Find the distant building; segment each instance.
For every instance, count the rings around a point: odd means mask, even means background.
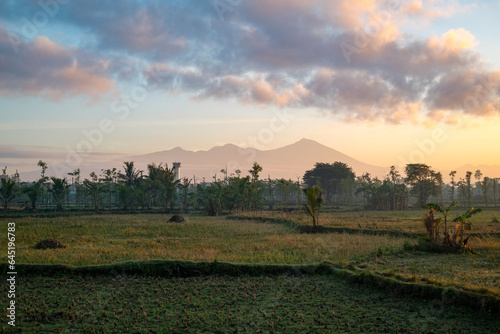
[[[175,181],[180,180],[181,176],[180,173],[180,169],[181,163],[179,162],[173,162],[173,170],[175,174]]]

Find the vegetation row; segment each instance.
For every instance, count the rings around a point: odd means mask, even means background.
[[[123,169],[102,169],[100,173],[92,172],[89,177],[84,177],[78,169],[61,178],[45,176],[48,165],[40,159],[41,174],[38,180],[31,182],[21,181],[18,173],[9,175],[5,166],[0,177],[0,203],[4,210],[15,207],[31,211],[44,210],[73,210],[170,211],[175,210],[184,212],[195,211],[216,216],[229,212],[269,209],[289,210],[306,204],[319,205],[323,202],[326,206],[353,205],[373,210],[404,210],[411,204],[421,209],[430,200],[436,203],[459,201],[465,207],[471,207],[473,202],[486,206],[496,206],[499,200],[497,192],[499,178],[484,177],[479,169],[474,173],[468,171],[465,176],[457,180],[456,170],[448,174],[451,180],[448,184],[444,183],[442,174],[433,170],[426,164],[407,164],[404,177],[393,165],[384,179],[379,179],[367,173],[357,177],[348,165],[341,162],[329,163],[316,163],[314,168],[305,172],[301,180],[261,178],[263,168],[256,161],[245,177],[239,169],[230,174],[224,169],[210,180],[190,178],[176,179],[174,168],[170,168],[165,164],[149,164],[146,171],[138,170],[132,162],[124,162]],[[317,199],[316,203],[308,201],[311,196]],[[315,216],[311,214],[314,224]]]

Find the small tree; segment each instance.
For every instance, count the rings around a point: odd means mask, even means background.
[[[464,230],[472,230],[472,224],[469,220],[469,218],[476,214],[481,212],[483,209],[476,209],[472,208],[468,210],[468,211],[461,215],[456,217],[452,222],[456,223],[455,230],[452,236],[451,240],[453,244],[459,247],[464,251],[472,251],[468,245],[469,235],[464,239]]]
[[[319,210],[323,202],[322,195],[322,189],[316,185],[309,188],[303,190],[305,194],[306,198],[306,202],[305,207],[306,211],[312,220],[313,227],[319,226]]]
[[[438,237],[439,227],[441,222],[441,218],[435,219],[433,213],[434,210],[442,214],[444,219],[444,235],[443,244],[450,244],[449,239],[448,227],[447,224],[448,214],[451,210],[451,209],[457,205],[458,201],[455,201],[451,204],[445,209],[441,208],[439,205],[432,203],[428,203],[426,206],[430,211],[425,221],[425,225],[427,229],[429,235],[431,239],[431,241],[436,242],[438,241]]]
[[[448,215],[452,208],[457,205],[457,201],[455,201],[445,209],[436,204],[432,203],[425,204],[430,211],[429,214],[425,217],[424,222],[431,241],[432,243],[463,251],[472,251],[468,245],[469,237],[464,238],[465,230],[471,230],[472,226],[469,220],[470,217],[482,211],[482,209],[477,209],[471,208],[463,214],[456,217],[453,221],[455,224],[454,232],[450,235],[447,224]],[[442,218],[434,218],[434,211],[441,213],[443,216],[444,228],[443,237],[442,241],[438,236]]]

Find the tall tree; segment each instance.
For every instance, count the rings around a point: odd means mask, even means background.
[[[255,161],[251,168],[249,171],[251,178],[251,182],[249,186],[249,206],[251,210],[255,210],[261,207],[263,200],[263,183],[259,179],[259,175],[264,169]]]
[[[31,208],[33,211],[37,210],[37,201],[39,197],[43,194],[44,188],[44,183],[42,179],[40,179],[37,181],[32,183],[25,186],[22,190],[23,193],[26,194],[30,202]]]
[[[142,171],[136,169],[134,165],[134,164],[133,160],[132,162],[124,162],[124,173],[119,173],[118,176],[121,181],[127,186],[137,185],[139,179],[142,172]]]
[[[71,186],[75,192],[75,199],[77,208],[79,208],[81,195],[82,191],[80,185],[80,180],[81,172],[80,167],[72,172],[69,172],[68,175],[71,176]]]
[[[474,174],[474,177],[478,183],[479,182],[481,181],[481,178],[483,174],[479,169],[477,170],[476,170]]]
[[[350,179],[354,180],[355,175],[351,168],[347,164],[339,162],[334,162],[333,164],[325,163],[316,163],[314,168],[305,172],[303,179],[304,183],[309,187],[312,187],[318,184],[325,193],[326,201],[331,203],[334,198],[338,195],[342,188],[342,180],[346,179]]]
[[[493,178],[492,181],[493,198],[494,205],[496,208],[496,194],[498,182],[499,178]]]
[[[476,170],[474,174],[474,178],[476,179],[475,188],[477,190],[476,192],[480,197],[481,193],[481,190],[478,188],[481,188],[482,184],[481,183],[481,179],[483,174],[479,169],[477,170]]]
[[[263,168],[256,162],[255,161],[252,167],[248,172],[250,173],[252,182],[256,182],[259,178],[259,173],[262,172]]]
[[[430,195],[438,195],[440,190],[440,183],[442,183],[442,179],[441,175],[433,170],[427,164],[408,164],[405,170],[406,176],[405,181],[411,188],[410,194],[417,198],[417,207],[424,207]]]
[[[161,162],[158,166],[154,163],[147,165],[148,171],[148,178],[151,182],[149,186],[149,190],[151,190],[154,197],[162,202],[164,209],[166,210],[174,205],[175,200],[177,192],[176,193],[177,186],[180,182],[180,180],[175,180],[175,173],[174,168],[169,168],[166,163],[164,167]]]
[[[47,163],[46,163],[41,160],[40,159],[37,165],[42,168],[41,177],[41,179],[47,180],[46,179],[45,173],[48,167]]]
[[[467,171],[466,173],[465,182],[466,188],[467,200],[468,206],[471,206],[472,192],[472,184],[471,180],[472,176],[472,172],[471,171]]]
[[[103,190],[102,184],[100,180],[95,172],[91,172],[90,174],[91,180],[87,179],[83,180],[83,185],[84,193],[89,196],[91,197],[94,208],[97,212],[99,210],[99,206],[101,198],[101,194]]]
[[[136,169],[133,161],[131,162],[124,162],[124,173],[119,172],[118,178],[120,182],[118,189],[119,200],[121,205],[124,210],[133,209],[137,206],[139,194],[138,193],[138,188],[141,178],[142,171]]]
[[[111,209],[113,200],[112,201],[113,194],[116,194],[116,182],[118,178],[118,171],[115,167],[111,169],[101,169],[101,176],[100,181],[104,182],[103,183],[102,187],[102,191],[107,194],[107,198],[108,206]]]
[[[456,184],[455,180],[455,176],[457,172],[458,171],[451,171],[449,175],[451,179],[450,184],[450,198],[451,202],[454,202],[454,198],[455,188],[457,184]]]
[[[487,196],[488,194],[488,190],[490,186],[490,181],[489,177],[484,177],[482,182],[481,183],[481,187],[483,194],[483,200],[485,204],[485,206],[488,202]]]

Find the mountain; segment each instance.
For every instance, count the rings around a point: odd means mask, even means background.
[[[229,144],[218,146],[206,151],[187,151],[179,148],[137,156],[126,157],[127,161],[135,161],[141,169],[149,163],[154,162],[158,163],[163,162],[171,166],[172,162],[181,162],[181,176],[191,178],[195,175],[198,181],[204,177],[208,181],[215,175],[221,177],[220,171],[227,168],[229,175],[239,169],[244,176],[256,160],[263,168],[262,178],[290,178],[294,180],[302,177],[305,171],[313,168],[316,162],[332,163],[338,161],[343,162],[353,168],[357,175],[368,172],[375,176],[383,177],[388,172],[388,168],[370,165],[357,160],[347,155],[309,139],[303,139],[295,143],[273,150],[260,150],[252,148],[241,148],[235,145]]]
[[[60,177],[70,177],[66,174],[80,167],[82,180],[88,177],[93,170],[99,175],[102,169],[115,168],[123,172],[123,161],[134,161],[136,168],[145,171],[149,163],[167,163],[170,168],[173,162],[181,162],[181,177],[196,178],[197,183],[202,180],[211,181],[216,174],[218,178],[222,178],[221,169],[227,169],[229,175],[237,170],[241,171],[242,175],[248,175],[248,171],[254,162],[258,162],[263,168],[260,178],[283,178],[295,180],[302,177],[307,170],[312,169],[317,162],[332,163],[337,161],[345,163],[350,166],[358,176],[368,171],[373,176],[383,177],[388,173],[389,168],[382,167],[366,164],[347,155],[312,140],[302,139],[296,143],[272,150],[260,150],[253,148],[242,148],[232,144],[214,147],[208,150],[190,151],[178,147],[168,150],[133,156],[120,155],[93,157],[87,157],[77,166],[55,165],[50,163],[45,175]],[[29,172],[21,172],[22,181],[31,181],[40,178],[40,169]]]
[[[87,156],[77,167],[59,166],[50,163],[46,175],[51,176],[64,177],[78,167],[81,168],[81,179],[88,178],[90,173],[94,171],[99,174],[102,169],[115,168],[123,172],[123,161],[134,161],[136,166],[140,170],[147,170],[147,164],[154,163],[167,163],[170,168],[173,162],[181,162],[181,177],[196,178],[196,183],[204,178],[208,181],[212,180],[215,174],[218,178],[222,178],[221,170],[227,168],[229,175],[239,169],[243,175],[248,175],[248,171],[256,160],[263,168],[260,178],[283,178],[295,180],[302,177],[306,171],[313,168],[316,162],[332,163],[338,161],[348,164],[358,176],[368,171],[372,176],[382,178],[388,174],[389,167],[376,166],[364,163],[336,150],[309,139],[303,139],[295,143],[273,150],[260,150],[252,148],[242,148],[232,144],[217,146],[205,151],[190,151],[177,147],[173,149],[141,155],[130,156],[117,154],[112,155],[103,153]],[[476,165],[466,165],[456,169],[457,173],[455,180],[465,177],[466,171],[482,170],[483,176],[494,177],[500,177],[500,166]],[[40,168],[30,172],[20,172],[21,180],[26,181],[37,180],[40,176]],[[439,170],[443,174],[444,182],[449,182],[449,170]],[[399,167],[400,174],[404,174],[404,167]],[[58,161],[64,161],[63,155]]]

